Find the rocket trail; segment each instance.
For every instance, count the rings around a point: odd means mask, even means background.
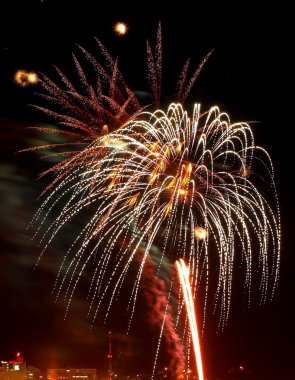
[[[203,371],[201,353],[200,342],[198,333],[198,329],[196,316],[194,308],[194,303],[191,289],[189,279],[190,274],[189,269],[185,263],[181,258],[180,260],[176,261],[176,264],[179,277],[183,293],[183,295],[187,311],[192,338],[193,343],[198,375],[199,380],[204,380],[204,375]]]

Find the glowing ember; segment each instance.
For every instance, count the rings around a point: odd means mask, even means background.
[[[207,230],[202,227],[199,226],[194,229],[194,231],[195,237],[200,240],[204,240],[207,236],[208,235]]]
[[[38,82],[38,78],[37,74],[33,72],[29,72],[28,74],[27,72],[27,80],[30,84],[34,84]]]
[[[116,34],[121,35],[121,36],[126,34],[127,30],[127,26],[126,24],[122,22],[117,22],[114,28],[114,29],[116,33]]]

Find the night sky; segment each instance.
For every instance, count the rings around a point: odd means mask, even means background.
[[[113,3],[101,8],[97,2],[82,1],[80,5],[45,0],[11,5],[10,9],[3,8],[0,40],[0,156],[1,160],[0,175],[0,316],[1,322],[0,345],[0,360],[11,359],[16,351],[21,351],[28,363],[44,370],[49,367],[93,367],[105,371],[108,327],[114,330],[114,351],[116,365],[123,367],[129,365],[137,370],[150,368],[154,358],[156,333],[148,328],[144,306],[135,321],[131,335],[126,337],[122,325],[114,320],[105,328],[98,322],[91,331],[85,316],[85,294],[77,294],[68,317],[64,320],[65,305],[61,302],[55,303],[52,289],[67,236],[57,239],[38,268],[34,268],[41,248],[31,241],[34,231],[26,228],[41,201],[37,199],[46,184],[46,179],[37,181],[38,174],[47,168],[50,162],[42,160],[39,153],[16,153],[22,149],[46,142],[47,137],[32,131],[27,127],[50,123],[49,119],[28,105],[39,101],[32,85],[22,89],[13,82],[13,75],[17,69],[40,71],[52,77],[55,64],[72,78],[76,76],[70,54],[77,51],[76,42],[87,48],[95,55],[96,50],[93,37],[99,37],[113,56],[119,56],[120,68],[132,90],[147,91],[145,45],[146,38],[154,42],[158,21],[162,22],[164,60],[163,65],[164,103],[168,101],[185,60],[190,57],[195,68],[211,49],[216,48],[205,66],[187,102],[188,108],[195,100],[207,106],[217,104],[235,120],[255,121],[253,128],[257,143],[269,151],[273,159],[282,214],[282,260],[279,287],[272,302],[259,306],[259,289],[253,289],[253,306],[249,309],[245,308],[244,293],[234,290],[234,299],[228,325],[223,333],[217,333],[216,318],[209,316],[202,343],[206,371],[209,379],[223,378],[228,369],[242,365],[249,369],[248,379],[295,379],[295,334],[294,227],[293,142],[294,118],[290,95],[294,77],[288,35],[287,9],[268,9],[266,13],[252,10],[246,5],[234,10],[235,16],[223,15],[216,9],[191,8],[184,3],[177,9],[157,9],[150,3],[136,5],[138,9],[125,4],[117,6]],[[123,37],[116,36],[113,31],[114,23],[119,20],[127,22],[129,33]],[[278,20],[285,20],[283,29],[277,26]]]

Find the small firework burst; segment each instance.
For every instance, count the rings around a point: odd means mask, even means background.
[[[121,22],[117,22],[114,27],[114,30],[117,35],[122,36],[126,34],[128,30],[127,25],[125,23]]]
[[[15,74],[14,79],[15,83],[23,87],[30,85],[37,84],[39,80],[38,75],[34,72],[28,72],[24,70],[18,70]]]
[[[38,79],[38,75],[34,72],[28,72],[27,75],[27,80],[29,83],[30,84],[34,84],[38,83],[39,77]]]

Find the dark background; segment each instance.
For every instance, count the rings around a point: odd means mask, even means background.
[[[99,37],[114,57],[119,56],[120,67],[132,90],[146,90],[145,42],[147,38],[154,41],[158,20],[162,21],[164,56],[164,92],[167,102],[186,57],[190,57],[194,65],[198,65],[209,50],[216,48],[202,72],[187,102],[188,107],[196,100],[207,106],[217,104],[231,115],[232,120],[259,121],[253,125],[257,144],[266,147],[273,159],[282,214],[282,258],[280,284],[273,301],[259,307],[259,293],[253,291],[253,307],[249,310],[243,308],[243,294],[235,294],[238,300],[234,301],[228,325],[223,333],[216,333],[217,327],[213,318],[208,321],[202,342],[208,379],[223,378],[229,369],[242,365],[249,369],[248,379],[294,379],[295,311],[294,286],[294,189],[293,180],[294,122],[292,98],[294,82],[288,11],[284,6],[259,10],[243,2],[233,8],[224,4],[218,8],[212,5],[205,9],[198,3],[193,7],[183,2],[176,8],[169,7],[161,9],[152,3],[122,4],[95,2],[56,2],[45,0],[41,2],[13,2],[9,7],[1,4],[0,67],[0,125],[1,143],[0,226],[1,230],[0,273],[0,298],[1,308],[0,359],[10,359],[16,351],[22,351],[27,362],[43,369],[52,366],[98,367],[103,372],[105,365],[107,329],[97,325],[91,331],[83,315],[84,303],[82,295],[74,301],[70,315],[64,321],[64,304],[55,303],[51,292],[58,266],[58,258],[63,249],[63,241],[57,242],[35,271],[34,266],[41,249],[29,241],[34,231],[25,229],[40,203],[37,198],[46,182],[36,181],[37,175],[47,166],[36,153],[15,154],[21,149],[41,143],[44,137],[36,135],[25,127],[48,121],[43,115],[30,108],[28,104],[37,102],[33,87],[19,88],[13,81],[14,72],[19,68],[52,74],[52,64],[56,64],[69,75],[75,77],[71,57],[77,42],[95,54],[94,36]],[[130,338],[124,337],[124,331],[118,328],[114,335],[115,361],[121,353],[120,367],[128,362],[134,369],[149,369],[154,357],[155,343],[148,329],[136,322]],[[126,21],[129,28],[128,34],[120,39],[113,33],[113,25],[118,20]]]

